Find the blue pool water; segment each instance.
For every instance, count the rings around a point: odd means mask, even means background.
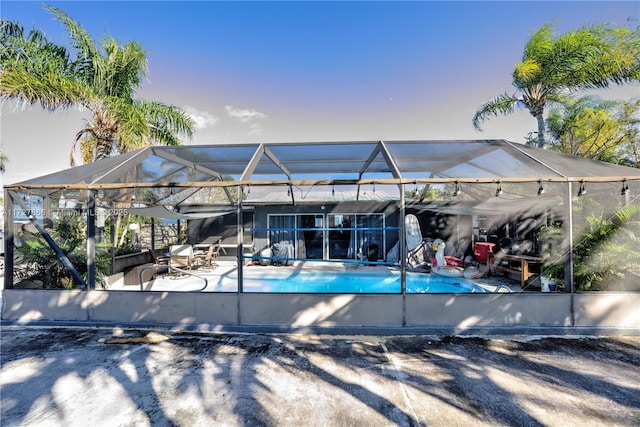
[[[281,274],[272,273],[258,278],[244,276],[244,292],[299,293],[401,293],[401,281],[400,274],[381,274],[354,272],[285,272]],[[415,273],[407,273],[406,287],[408,293],[460,293],[485,292],[484,288],[477,285],[472,281],[462,278],[450,278],[433,274]]]

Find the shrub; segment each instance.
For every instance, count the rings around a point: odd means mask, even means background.
[[[42,281],[44,288],[55,288],[70,289],[80,287],[80,283],[76,282],[69,271],[58,258],[43,236],[38,233],[27,232],[23,237],[23,245],[17,249],[23,256],[23,261],[26,265],[25,270],[27,280],[38,280]],[[81,217],[73,216],[63,217],[55,223],[50,235],[76,269],[86,281],[87,275],[87,263],[85,223]],[[101,245],[96,248],[96,259],[95,263],[97,280],[103,277],[109,272],[110,262],[107,247]]]

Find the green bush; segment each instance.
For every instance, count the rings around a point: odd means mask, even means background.
[[[593,215],[586,218],[587,227],[584,234],[574,247],[574,275],[577,291],[602,290],[627,290],[624,284],[629,282],[628,276],[635,277],[640,271],[640,228],[637,222],[632,221],[640,214],[640,204],[631,204],[621,209],[611,218]]]
[[[538,243],[543,264],[542,274],[547,277],[556,279],[561,284],[564,280],[564,261],[566,257],[565,251],[563,247],[564,231],[562,223],[558,222],[552,222],[542,227],[541,227],[538,233]]]
[[[57,257],[42,235],[38,233],[28,233],[22,236],[23,245],[17,249],[23,256],[22,262],[26,264],[25,270],[27,280],[38,280],[42,281],[44,288],[55,288],[70,289],[80,287],[80,283],[76,282],[69,271]],[[84,279],[87,280],[87,263],[85,223],[81,217],[69,217],[62,218],[55,223],[50,235]],[[110,259],[107,247],[101,245],[96,248],[96,278],[100,279],[109,273],[110,266]]]

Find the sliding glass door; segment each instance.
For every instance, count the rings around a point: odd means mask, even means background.
[[[308,214],[268,215],[269,244],[290,243],[294,245],[296,257],[305,259],[364,260],[376,261],[384,259],[385,243],[384,239],[385,225],[384,214],[333,214],[312,213]]]

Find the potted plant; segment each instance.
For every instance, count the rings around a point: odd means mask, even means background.
[[[543,265],[543,272],[540,277],[541,283],[541,292],[554,292],[557,286],[563,282],[564,272],[564,266],[561,264],[555,264],[547,266]]]
[[[563,248],[564,232],[561,222],[552,222],[541,227],[538,232],[537,237],[540,257],[542,258],[542,269],[540,278],[541,282],[541,292],[551,292],[555,291],[556,287],[564,281],[564,262],[565,256]]]

